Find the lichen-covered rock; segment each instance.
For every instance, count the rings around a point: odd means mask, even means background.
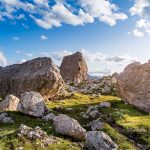
[[[45,107],[44,100],[40,93],[36,92],[24,92],[26,93],[22,93],[20,97],[20,103],[18,105],[18,110],[23,113],[26,114],[37,117],[42,117],[44,115]]]
[[[63,60],[60,68],[61,74],[65,82],[74,82],[79,83],[83,81],[86,81],[87,80],[87,76],[88,68],[86,62],[83,57],[82,54],[83,53],[77,52],[73,54],[65,57],[64,58]]]
[[[49,136],[40,128],[41,127],[31,128],[25,125],[21,124],[19,130],[18,128],[18,133],[17,133],[19,137],[29,138],[27,139],[32,140],[38,140],[45,146],[47,146],[51,144],[57,144],[58,142],[59,140],[60,142],[59,138],[53,136]]]
[[[0,69],[0,96],[4,97],[9,94],[13,94],[17,96],[24,92],[33,91],[39,92],[40,94],[46,98],[53,97],[63,89],[64,83],[59,71],[58,67],[54,64],[50,58],[42,57],[44,58],[37,58],[26,62],[21,64],[17,64],[5,67]]]
[[[88,132],[87,133],[86,140],[86,144],[89,150],[117,150],[118,148],[118,147],[115,142],[112,141],[112,140],[108,135],[101,131],[90,131]]]
[[[20,99],[15,96],[11,94],[9,95],[7,95],[5,99],[1,102],[0,103],[0,112],[7,111],[17,111],[17,109]]]
[[[150,62],[143,64],[141,64],[138,62],[134,63],[133,63],[127,66],[123,72],[118,75],[117,80],[117,87],[119,95],[122,97],[123,101],[124,101],[146,112],[149,112],[150,114]]]
[[[57,116],[53,119],[53,121],[55,128],[55,129],[57,133],[69,136],[78,141],[82,141],[85,140],[86,130],[83,128],[81,126],[78,122],[78,121],[74,119],[69,117],[69,116],[62,114],[61,114]]]

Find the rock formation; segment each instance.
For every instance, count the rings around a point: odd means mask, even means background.
[[[60,68],[61,74],[65,82],[74,82],[79,83],[83,81],[87,80],[87,74],[88,70],[86,62],[83,57],[81,53],[79,52],[77,52],[73,54],[65,57],[64,58],[63,60]]]
[[[52,97],[58,93],[63,89],[64,83],[59,71],[58,67],[54,64],[50,58],[42,57],[44,58],[37,58],[26,62],[21,64],[17,64],[5,67],[0,69],[0,96],[4,97],[9,94],[13,94],[17,96],[19,96],[21,93],[31,91],[35,91],[40,93],[46,98]]]
[[[143,64],[141,64],[138,62],[134,63],[133,63],[127,66],[123,72],[118,75],[117,80],[117,87],[119,94],[125,102],[126,102],[137,107],[142,110],[150,113],[150,62]]]

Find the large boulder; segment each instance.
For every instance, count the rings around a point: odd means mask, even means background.
[[[115,142],[112,141],[112,140],[108,135],[101,131],[90,131],[88,132],[87,133],[86,140],[86,144],[89,150],[117,150],[118,148],[118,147]]]
[[[1,102],[0,103],[0,112],[7,111],[17,111],[18,106],[20,99],[17,97],[11,94],[9,95],[7,95],[5,99]]]
[[[55,128],[55,129],[57,133],[69,136],[78,141],[81,141],[85,140],[86,132],[87,131],[83,128],[81,126],[78,122],[78,121],[74,119],[69,117],[69,116],[62,114],[61,114],[57,116],[53,119],[53,121]]]
[[[74,82],[79,83],[83,81],[86,81],[87,80],[87,76],[88,68],[86,62],[83,57],[82,54],[83,53],[77,52],[73,54],[65,57],[64,58],[63,60],[60,68],[61,74],[65,82]]]
[[[24,92],[26,93],[22,93],[20,97],[20,103],[18,105],[18,110],[23,113],[26,114],[37,117],[42,117],[44,115],[45,107],[44,100],[40,93],[34,92]]]
[[[40,93],[46,98],[53,97],[63,89],[64,83],[59,71],[58,67],[54,64],[50,58],[42,57],[44,58],[37,58],[26,62],[21,64],[17,64],[5,67],[0,69],[0,96],[4,97],[9,94],[13,94],[17,96],[19,96],[21,93],[31,91],[35,91]]]
[[[150,114],[150,62],[144,64],[140,64],[138,61],[127,66],[123,72],[118,75],[117,80],[117,87],[119,95],[121,96],[124,101],[146,112],[149,112]]]

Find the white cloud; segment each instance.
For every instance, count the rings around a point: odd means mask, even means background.
[[[95,18],[98,18],[100,22],[101,21],[102,21],[110,25],[110,26],[114,26],[116,24],[117,20],[123,20],[127,19],[127,15],[118,11],[118,7],[114,4],[107,0],[80,0],[81,7],[90,15]]]
[[[13,40],[20,40],[20,38],[18,37],[13,37]]]
[[[73,52],[65,50],[58,52],[53,52],[53,55],[54,59],[59,60],[61,60],[66,56],[73,54]]]
[[[114,4],[108,0],[79,0],[79,3],[75,3],[76,6],[72,6],[65,1],[59,0],[55,0],[56,3],[52,5],[48,0],[33,0],[32,4],[31,2],[30,2],[15,0],[9,1],[11,0],[0,0],[0,4],[1,2],[4,9],[0,10],[0,20],[6,20],[6,18],[13,19],[13,20],[18,19],[25,19],[25,16],[22,14],[18,14],[21,12],[18,10],[22,10],[29,14],[30,17],[34,20],[37,25],[45,29],[49,29],[53,27],[59,27],[63,25],[61,24],[67,24],[75,26],[79,25],[83,25],[87,23],[92,23],[97,19],[110,25],[110,26],[114,26],[117,22],[119,20],[123,20],[127,19],[127,15],[119,11],[119,8]]]
[[[3,53],[1,51],[0,54],[0,66],[6,66],[7,64],[7,60]]]
[[[22,58],[24,59],[19,60],[18,63],[20,64],[25,62],[29,60]]]
[[[137,37],[142,38],[144,35],[145,34],[137,29],[134,29],[132,32],[135,37]]]
[[[150,14],[150,1],[148,0],[135,0],[135,5],[134,3],[133,7],[129,8],[131,9],[129,10],[132,16],[136,16],[135,29],[132,31],[134,36],[141,37],[143,37],[145,34],[146,33],[150,34],[150,16],[149,18]]]
[[[43,34],[40,38],[42,39],[40,40],[45,40],[49,39],[45,36]]]

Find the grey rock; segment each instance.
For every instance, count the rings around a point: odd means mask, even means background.
[[[23,113],[26,114],[37,117],[42,117],[44,115],[44,111],[45,107],[44,100],[40,93],[36,92],[24,92],[26,93],[22,93],[20,97],[20,103],[18,105],[18,110]]]
[[[106,108],[111,106],[112,105],[108,102],[101,102],[100,105],[100,107],[106,107]]]
[[[14,123],[14,122],[11,117],[4,117],[1,122],[4,123]]]
[[[112,140],[108,135],[101,131],[90,131],[88,132],[87,133],[86,140],[86,144],[89,150],[117,150],[118,148],[118,147],[115,142],[112,141]]]
[[[52,113],[51,113],[49,114],[48,114],[42,118],[44,121],[53,121],[53,120],[55,117],[56,116]]]
[[[74,119],[69,117],[69,116],[62,114],[61,114],[57,116],[53,119],[53,121],[55,128],[55,129],[57,133],[69,136],[78,141],[82,141],[85,140],[86,130],[83,128],[81,126],[78,122],[78,121]]]

